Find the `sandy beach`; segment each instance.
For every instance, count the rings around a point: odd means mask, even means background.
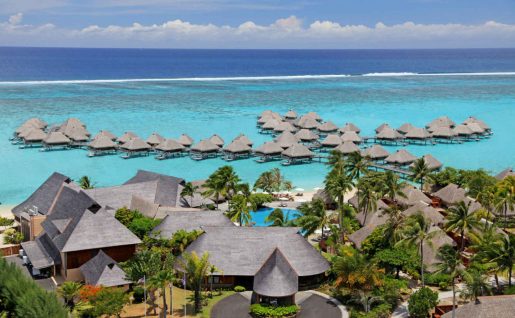
[[[0,205],[0,216],[3,217],[12,218],[13,216],[11,212],[11,209],[16,205]]]

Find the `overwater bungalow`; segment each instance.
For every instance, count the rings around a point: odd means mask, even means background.
[[[86,136],[88,140],[91,135],[89,131],[83,126],[80,125],[76,123],[77,124],[68,124],[65,126],[61,126],[61,128],[57,131],[59,131],[63,132],[66,136],[73,140],[76,140],[72,138]]]
[[[86,144],[89,140],[89,136],[87,131],[83,128],[75,127],[71,128],[65,130],[67,131],[63,133],[71,140],[70,146],[81,146],[86,145]]]
[[[267,142],[265,143],[255,150],[255,154],[260,158],[256,162],[264,162],[277,159],[281,159],[281,155],[284,150],[278,143],[274,142]]]
[[[395,130],[390,127],[387,124],[379,130],[380,131],[376,133],[375,140],[380,143],[393,144],[397,144],[403,140],[404,136]]]
[[[288,121],[292,121],[296,119],[298,116],[298,114],[296,112],[291,109],[284,115],[284,119]]]
[[[465,125],[470,128],[469,129],[473,131],[473,133],[479,136],[483,135],[485,132],[485,130],[477,123],[469,123]]]
[[[61,149],[65,149],[69,147],[71,140],[61,132],[55,131],[57,132],[52,132],[48,133],[47,137],[43,140],[42,144],[43,146],[43,150]]]
[[[101,136],[104,136],[109,138],[110,140],[115,141],[116,141],[117,137],[114,134],[107,130],[102,130],[98,132],[93,139],[95,139]]]
[[[281,122],[280,124],[276,126],[273,130],[276,133],[281,133],[287,131],[291,133],[297,132],[296,131],[297,129],[289,122]]]
[[[427,154],[422,157],[424,160],[424,161],[430,170],[440,170],[443,165],[443,164],[430,154]]]
[[[388,163],[401,166],[407,165],[413,163],[416,159],[417,161],[417,157],[413,155],[406,150],[405,149],[401,149],[399,150],[398,150],[394,153],[391,154],[384,160]]]
[[[386,123],[382,123],[382,124],[378,126],[375,130],[376,134],[382,131],[384,128],[389,127],[391,127]]]
[[[165,141],[165,138],[159,134],[155,132],[154,132],[147,138],[146,143],[147,143],[153,148]]]
[[[116,141],[120,144],[123,144],[134,138],[139,138],[135,133],[128,131],[129,132],[125,132],[122,136],[118,137]]]
[[[469,139],[473,138],[474,132],[470,128],[469,126],[464,124],[460,124],[453,128],[453,130],[456,134],[458,136],[464,139]]]
[[[268,116],[274,113],[272,110],[264,110],[259,116],[258,114],[258,118],[260,118],[264,116]]]
[[[120,150],[124,153],[121,158],[127,159],[140,156],[148,156],[152,148],[149,144],[137,137],[131,139],[125,143],[120,146]]]
[[[293,145],[298,143],[299,141],[297,137],[296,136],[289,132],[283,132],[283,133],[276,138],[275,137],[275,142],[284,149],[288,148]]]
[[[317,131],[322,135],[326,135],[332,133],[334,133],[338,131],[338,127],[331,121],[328,121],[318,126]]]
[[[416,127],[411,124],[412,123],[405,123],[398,128],[397,127],[397,131],[403,134],[406,134],[412,129]]]
[[[258,126],[264,124],[271,119],[274,119],[280,122],[282,121],[282,117],[277,113],[273,112],[266,115],[261,116],[258,120],[257,122]]]
[[[474,117],[470,116],[462,123],[464,124],[468,124],[475,123],[479,125],[485,132],[489,133],[491,132],[491,128],[483,121]]]
[[[456,125],[454,121],[452,121],[449,117],[445,116],[442,116],[435,119],[426,125],[426,128],[433,127],[448,127],[452,128]]]
[[[165,159],[169,158],[176,157],[183,155],[186,148],[185,146],[181,144],[177,141],[173,139],[166,139],[159,144],[155,147],[155,148],[158,154],[157,153],[156,159]]]
[[[322,120],[322,118],[315,112],[309,112],[302,117],[308,117],[313,119],[319,122],[323,121]]]
[[[301,129],[294,135],[296,138],[298,140],[303,143],[311,144],[316,142],[319,138],[319,136],[310,130],[306,129]]]
[[[199,142],[191,147],[190,153],[190,157],[195,160],[202,160],[208,158],[213,158],[219,155],[220,147],[218,146],[209,139],[204,139]]]
[[[311,117],[306,117],[306,115],[302,117],[294,124],[298,127],[302,129],[306,129],[315,130],[319,127],[320,123],[315,119]]]
[[[18,139],[20,133],[24,131],[29,130],[35,128],[43,130],[47,127],[47,123],[38,118],[31,118],[26,121],[22,124],[14,131],[12,140]]]
[[[425,128],[413,127],[407,131],[404,135],[405,140],[409,143],[414,144],[422,144],[433,143],[431,134]]]
[[[22,141],[23,139],[23,146],[21,147],[29,147],[40,146],[42,142],[47,136],[47,135],[43,130],[38,128],[35,128],[30,130],[27,134],[23,136]]]
[[[348,132],[344,132],[341,137],[342,142],[352,142],[358,144],[362,142],[362,138],[354,131],[346,131]]]
[[[303,163],[307,163],[311,162],[314,157],[314,153],[308,148],[304,145],[298,143],[291,146],[282,152],[282,155],[285,160],[282,164],[285,165],[298,164]]]
[[[261,130],[262,133],[271,133],[277,126],[281,124],[282,121],[277,120],[277,119],[272,118],[270,119],[262,125]]]
[[[238,136],[233,139],[233,141],[234,141],[238,140],[247,145],[251,147],[253,146],[253,143],[245,134],[241,133]]]
[[[223,147],[225,142],[224,141],[219,135],[215,134],[213,134],[209,139],[211,142],[220,148]]]
[[[461,140],[457,139],[457,134],[453,129],[453,128],[446,126],[440,126],[435,129],[432,133],[433,138],[437,141],[443,143],[461,142]]]
[[[98,134],[88,145],[89,150],[88,155],[90,157],[102,155],[113,154],[117,153],[117,144],[107,135],[102,135]]]
[[[360,133],[360,128],[355,125],[352,123],[346,123],[343,127],[339,129],[339,132],[343,134],[344,133],[350,131],[354,132],[358,134]]]
[[[61,129],[65,129],[67,127],[81,127],[86,128],[86,125],[80,120],[76,118],[69,118],[62,123],[60,127]]]
[[[328,149],[332,149],[338,146],[342,143],[342,141],[339,135],[334,134],[330,134],[326,136],[326,137],[321,143],[322,148]]]
[[[224,155],[223,159],[227,161],[231,161],[237,159],[245,158],[249,158],[251,156],[252,152],[252,147],[240,140],[236,139],[236,140],[232,141],[228,146],[223,149]]]
[[[190,136],[186,134],[182,134],[177,140],[179,143],[187,148],[190,148],[193,144],[194,140]]]
[[[335,148],[333,149],[336,151],[338,151],[345,155],[348,155],[352,153],[359,152],[360,152],[360,150],[358,146],[353,142],[349,141],[345,141],[347,142],[344,142]]]
[[[386,158],[391,154],[380,145],[375,144],[370,147],[365,149],[362,151],[362,155],[368,157],[372,160],[376,161],[380,160],[384,160]]]

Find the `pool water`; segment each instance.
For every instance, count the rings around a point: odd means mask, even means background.
[[[265,220],[268,215],[273,211],[276,209],[274,208],[270,208],[266,207],[268,208],[262,208],[251,212],[252,220],[251,222],[256,226],[268,226],[272,223],[266,223]],[[280,208],[288,219],[290,220],[295,218],[294,216],[300,211],[293,209]]]

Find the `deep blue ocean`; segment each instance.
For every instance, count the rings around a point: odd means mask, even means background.
[[[339,126],[352,122],[362,128],[362,135],[373,135],[373,129],[385,121],[396,127],[406,122],[421,126],[438,116],[447,115],[459,123],[471,115],[485,120],[493,129],[495,135],[487,140],[456,145],[409,146],[408,150],[416,155],[431,153],[446,165],[464,168],[484,168],[494,173],[508,166],[515,166],[515,49],[445,50],[179,50],[0,48],[0,203],[13,204],[20,202],[55,170],[75,178],[88,174],[101,186],[117,184],[126,180],[140,168],[192,179],[205,178],[225,161],[218,159],[195,162],[188,158],[158,161],[151,157],[124,160],[116,156],[88,158],[84,150],[41,152],[36,149],[19,149],[8,141],[14,129],[27,119],[36,115],[50,123],[62,122],[69,117],[79,117],[93,134],[102,129],[108,129],[119,135],[130,129],[145,139],[155,130],[170,139],[186,132],[197,140],[218,133],[228,142],[242,131],[258,145],[272,137],[259,134],[255,126],[256,115],[267,108],[283,113],[291,108],[301,113],[316,110],[325,120],[331,120]],[[281,167],[284,174],[298,186],[308,190],[321,185],[327,168],[322,164],[315,164]],[[250,159],[231,163],[244,180],[252,182],[263,171],[280,166],[277,162],[259,164]],[[388,147],[391,152],[398,148]]]

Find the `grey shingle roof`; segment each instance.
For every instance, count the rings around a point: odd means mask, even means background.
[[[279,248],[299,276],[307,276],[320,274],[329,269],[328,263],[309,243],[299,232],[299,228],[281,227],[203,227],[205,232],[186,249],[187,253],[195,251],[199,256],[205,252],[209,252],[209,262],[217,268],[227,276],[254,276],[276,248]]]
[[[221,211],[188,211],[180,212],[168,212],[167,216],[153,230],[153,232],[158,233],[162,237],[168,238],[172,237],[174,233],[182,229],[187,231],[198,230],[205,226],[222,226],[229,227],[234,225]]]
[[[283,297],[295,294],[298,290],[298,276],[297,274],[283,254],[280,249],[276,248],[256,274],[254,278],[253,291],[260,295],[271,297]]]
[[[28,257],[30,261],[34,268],[38,269],[47,268],[51,266],[56,265],[61,263],[59,251],[55,247],[52,243],[49,237],[44,232],[33,241],[29,241],[21,243],[21,245]]]
[[[489,296],[479,297],[479,304],[477,304],[473,301],[457,308],[455,312],[457,318],[513,318],[515,311],[515,295],[503,295],[499,296]],[[452,312],[448,312],[443,315],[442,318],[448,318],[452,317]]]
[[[101,250],[97,254],[97,255],[81,266],[80,269],[85,279],[86,284],[100,286],[109,287],[125,285],[131,283],[125,278],[126,274],[114,260]]]

